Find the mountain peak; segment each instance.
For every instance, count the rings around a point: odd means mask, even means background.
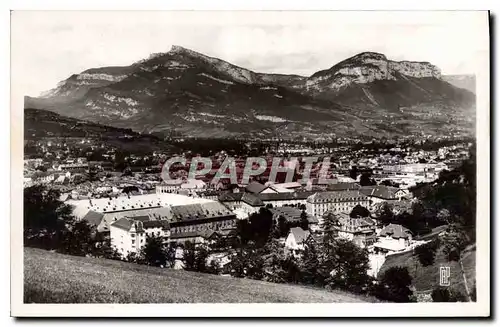
[[[172,52],[174,53],[178,52],[193,51],[191,50],[178,45],[172,45],[171,50],[168,52]]]
[[[384,60],[388,60],[386,56],[384,54],[375,52],[362,52],[346,60],[359,59],[365,59]]]
[[[380,80],[396,80],[402,76],[417,78],[440,78],[440,72],[439,68],[427,62],[399,61],[390,60],[383,54],[375,52],[362,52],[346,59],[326,70],[319,71],[311,76],[306,83],[306,87],[310,90],[318,92],[327,89],[338,91],[352,84],[365,84]]]
[[[185,54],[193,56],[204,57],[206,57],[207,56],[203,54],[187,48],[177,45],[172,45],[171,50],[167,53],[172,54]]]

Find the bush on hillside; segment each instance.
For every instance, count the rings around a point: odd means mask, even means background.
[[[424,244],[423,244],[415,248],[415,254],[418,258],[419,262],[424,266],[429,266],[433,264],[434,264],[436,255],[437,249],[439,245],[439,239],[435,239],[437,240]]]
[[[394,302],[411,302],[413,293],[411,289],[412,278],[410,275],[407,267],[393,267],[384,272],[384,273],[381,277],[378,284],[373,288],[373,295],[382,300]]]
[[[433,302],[466,302],[466,298],[465,295],[458,291],[452,290],[454,289],[442,288],[441,287],[433,290],[431,295]]]

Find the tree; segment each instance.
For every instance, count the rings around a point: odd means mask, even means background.
[[[458,261],[460,266],[461,273],[465,288],[468,301],[471,299],[471,294],[469,290],[467,279],[463,266],[462,256],[469,242],[467,235],[460,225],[456,224],[451,224],[447,229],[442,239],[443,247],[443,252],[447,257],[449,261]]]
[[[301,213],[300,218],[299,225],[302,229],[307,231],[309,229],[309,225],[308,216],[304,209]]]
[[[273,216],[270,210],[266,208],[262,208],[257,212],[251,214],[248,219],[238,220],[237,225],[237,234],[241,241],[242,245],[246,245],[250,240],[258,247],[263,247],[269,238],[274,224],[273,220]]]
[[[207,268],[207,273],[213,274],[217,275],[220,274],[221,270],[220,262],[218,260],[214,259],[213,258],[210,262],[208,267]]]
[[[85,256],[92,253],[93,251],[94,242],[92,238],[93,233],[92,228],[87,221],[83,220],[75,223],[68,228],[68,230],[64,231],[61,243],[59,247],[60,252],[72,255],[81,256]]]
[[[456,224],[451,224],[447,229],[444,234],[442,238],[443,244],[443,252],[447,257],[449,261],[460,261],[462,252],[464,251],[468,243],[467,238],[464,231]]]
[[[395,302],[410,302],[410,297],[412,294],[410,287],[412,282],[412,278],[409,273],[407,267],[392,267],[385,271],[382,275],[378,284],[375,289],[375,296],[383,300]]]
[[[264,250],[264,254],[262,258],[264,263],[265,279],[270,282],[279,283],[284,283],[286,280],[286,272],[283,268],[283,265],[285,258],[284,250],[283,249],[276,239],[271,239],[266,243]]]
[[[87,172],[87,176],[88,180],[92,182],[92,181],[96,181],[98,176],[98,172],[96,168],[94,167],[89,167]]]
[[[121,255],[116,248],[112,247],[110,242],[110,238],[103,236],[103,234],[97,232],[94,237],[94,246],[92,251],[92,255],[98,258],[102,258],[114,260],[121,260]]]
[[[331,244],[337,236],[338,234],[338,228],[340,224],[338,217],[334,214],[332,212],[328,211],[323,217],[323,223],[322,221],[321,227],[323,234],[323,244]]]
[[[209,255],[209,252],[206,246],[198,246],[196,247],[195,256],[195,264],[194,271],[205,273],[209,272],[209,267],[207,264],[207,259]]]
[[[378,219],[381,225],[387,225],[391,223],[395,220],[394,214],[392,210],[391,205],[386,202],[384,202],[380,210]]]
[[[384,180],[379,184],[381,185],[395,187],[399,187],[399,184],[394,182],[395,181],[389,180]]]
[[[352,218],[365,217],[369,217],[370,215],[370,211],[366,208],[358,204],[352,210],[350,214],[351,219]]]
[[[188,271],[192,271],[201,272],[205,273],[209,271],[209,267],[207,264],[207,260],[209,252],[206,246],[201,245],[197,246],[190,242],[186,242],[184,249],[183,255],[184,265],[184,269]]]
[[[264,278],[264,265],[263,250],[260,248],[253,248],[251,247],[247,249],[246,272],[245,276],[253,279],[260,280]]]
[[[125,159],[125,153],[124,153],[121,151],[116,151],[115,155],[114,156],[114,167],[115,171],[123,172],[128,165]]]
[[[290,255],[285,257],[285,258],[282,262],[282,268],[285,272],[285,281],[288,283],[298,284],[301,280],[301,272],[299,264],[297,260],[294,256]]]
[[[231,276],[239,278],[242,278],[246,276],[247,258],[244,249],[240,249],[234,253],[231,257],[231,259],[228,264],[228,268]]]
[[[472,244],[475,240],[476,208],[476,166],[475,151],[473,148],[470,153],[469,159],[465,160],[459,167],[451,171],[442,171],[439,177],[435,182],[425,185],[418,190],[418,196],[429,215],[433,217],[441,216],[441,219],[446,219],[446,224],[457,224],[465,232],[467,243]],[[444,208],[446,211],[446,215],[440,214]]]
[[[195,245],[188,241],[184,244],[183,253],[183,257],[184,269],[190,271],[195,271],[196,269],[196,256]]]
[[[147,237],[145,245],[141,248],[141,255],[144,259],[145,263],[150,266],[163,267],[167,266],[167,252],[166,248],[164,244],[164,239],[161,237],[156,237]]]
[[[364,293],[370,285],[371,279],[368,275],[369,264],[368,253],[366,249],[362,249],[351,241],[341,238],[336,240],[334,245],[327,251],[328,257],[325,264],[329,271],[329,275],[326,279],[326,283],[332,288],[345,290],[356,293]]]
[[[360,178],[360,182],[359,182],[361,186],[369,186],[376,185],[376,183],[373,179],[369,178],[372,176],[368,173],[362,173]]]
[[[142,258],[141,254],[139,254],[135,252],[131,252],[129,253],[128,253],[124,260],[127,262],[141,264],[143,264],[145,260]]]
[[[322,280],[319,274],[319,257],[315,243],[310,237],[309,239],[304,245],[304,249],[301,253],[299,257],[299,268],[301,275],[301,282],[305,284],[309,284],[313,285],[322,284]]]
[[[280,215],[278,218],[278,221],[277,228],[279,232],[279,237],[287,237],[289,233],[290,229],[290,225],[289,223],[284,216]]]
[[[359,173],[359,172],[356,166],[353,166],[349,171],[349,176],[354,180],[356,180]]]
[[[446,288],[437,288],[433,290],[431,295],[433,302],[465,302],[466,298],[461,292]]]
[[[415,248],[415,254],[418,258],[419,262],[424,266],[429,266],[433,264],[434,264],[436,252],[437,248],[431,243],[427,243],[419,246]]]
[[[60,194],[57,190],[51,189],[47,189],[41,185],[35,185],[24,189],[24,244],[27,246],[33,246],[48,249],[57,249],[60,245],[64,233],[68,231],[68,227],[72,225],[75,220],[73,216],[71,207],[59,200]]]

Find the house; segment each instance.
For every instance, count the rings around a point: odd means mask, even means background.
[[[195,230],[197,231],[179,232],[175,232],[170,235],[169,242],[177,244],[185,244],[189,242],[196,245],[209,243],[212,236],[215,232],[212,230]]]
[[[276,193],[264,193],[256,194],[247,192],[235,193],[227,192],[219,195],[218,200],[220,202],[233,211],[241,211],[250,214],[257,211],[262,207],[268,205],[272,205],[273,207],[306,205],[307,198],[316,192],[298,192]]]
[[[343,191],[354,190],[358,190],[361,188],[359,184],[355,183],[351,183],[341,182],[342,183],[328,184],[326,188],[327,191]]]
[[[87,221],[91,226],[95,226],[98,232],[102,233],[106,233],[110,232],[110,225],[123,218],[134,219],[145,219],[142,217],[148,217],[148,220],[168,220],[171,216],[171,212],[170,208],[164,207],[156,207],[152,208],[134,209],[108,212],[98,212],[90,209],[83,217],[82,219]]]
[[[231,210],[235,210],[241,207],[241,200],[244,193],[238,193],[227,192],[220,194],[218,197],[218,201],[222,203]]]
[[[268,187],[258,182],[254,181],[252,181],[245,187],[245,191],[250,193],[257,194],[261,193],[262,192],[268,188]]]
[[[316,193],[317,192],[305,191],[296,191],[298,192],[276,193],[262,193],[257,195],[262,201],[265,205],[269,204],[274,207],[278,207],[288,205],[306,205],[308,197]]]
[[[197,196],[208,199],[212,200],[217,201],[217,200],[219,196],[219,192],[215,190],[201,190],[203,191],[198,191],[196,192]]]
[[[208,186],[207,185],[204,181],[195,179],[189,179],[184,183],[180,185],[181,189],[204,189]]]
[[[306,231],[299,227],[293,227],[295,228],[291,228],[289,233],[285,241],[285,248],[295,254],[300,250],[303,250],[305,246],[305,243],[311,235],[309,231]]]
[[[403,197],[403,193],[408,194],[398,188],[382,185],[375,185],[373,186],[362,186],[359,191],[368,197],[370,201],[369,209],[373,210],[377,204],[382,202],[389,201],[399,200]]]
[[[171,206],[171,215],[169,219],[172,234],[177,234],[210,230],[216,231],[231,230],[236,228],[236,215],[230,210],[222,204],[218,202],[209,202],[205,203],[201,203],[175,206]]]
[[[398,200],[386,201],[374,204],[373,207],[373,211],[379,215],[382,210],[384,206],[385,205],[389,205],[389,206],[392,210],[392,212],[396,215],[406,212],[411,214],[413,212],[412,208],[413,202],[404,199],[400,201]]]
[[[60,164],[57,168],[57,170],[62,171],[68,171],[70,172],[84,170],[88,169],[89,166],[87,162],[83,163],[74,163]]]
[[[380,252],[390,254],[396,252],[402,251],[406,249],[410,246],[412,239],[412,235],[410,230],[398,224],[389,224],[382,229],[379,233],[378,237],[378,241],[374,244],[374,248],[376,252]]]
[[[146,243],[147,237],[151,236],[168,238],[170,234],[168,221],[164,220],[152,221],[146,215],[141,217],[127,218],[122,218],[111,224],[110,229],[111,246],[117,250],[123,257],[127,257],[129,254],[136,253],[140,253],[141,249]]]
[[[294,190],[298,189],[302,187],[302,184],[298,182],[285,182],[287,183],[282,183],[272,184],[272,186],[279,188],[290,190]]]
[[[257,212],[261,209],[260,208],[264,207],[264,204],[262,200],[254,194],[245,192],[246,193],[242,193],[241,200],[241,208],[249,215],[253,213]]]
[[[364,248],[373,245],[376,241],[376,223],[372,219],[368,217],[364,217],[352,218],[346,213],[338,213],[334,215],[336,215],[340,224],[337,228],[338,232],[338,236],[352,241],[357,245],[362,248]]]
[[[306,203],[306,209],[307,213],[317,217],[322,217],[327,211],[331,211],[335,213],[340,212],[351,212],[356,205],[360,205],[365,207],[369,207],[369,200],[367,196],[357,191],[348,191],[319,192],[308,197]]]
[[[184,232],[175,232],[170,235],[169,243],[184,244],[188,242],[196,245],[199,244],[203,244],[211,246],[216,246],[217,242],[223,240],[229,241],[237,237],[236,231],[233,229],[217,230],[209,229],[204,230],[200,230]]]
[[[181,188],[182,183],[184,182],[180,179],[174,179],[172,180],[165,180],[161,183],[157,185],[156,186],[156,193],[174,193]]]

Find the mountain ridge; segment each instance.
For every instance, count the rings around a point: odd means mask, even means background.
[[[267,136],[278,134],[276,127],[291,137],[342,137],[348,135],[357,136],[380,137],[386,133],[403,135],[410,132],[403,127],[394,129],[388,119],[414,119],[401,113],[400,107],[414,108],[413,113],[420,115],[423,110],[435,118],[431,108],[445,108],[449,111],[460,111],[459,116],[463,118],[462,110],[469,110],[474,107],[475,97],[473,93],[453,86],[442,79],[439,68],[427,62],[392,61],[382,54],[371,52],[363,52],[308,77],[296,75],[258,73],[180,46],[173,46],[170,51],[151,55],[128,66],[118,66],[90,68],[59,83],[57,87],[39,98],[25,97],[25,107],[51,110],[64,115],[103,123],[118,127],[127,127],[142,132],[161,132],[165,130],[174,130],[187,135],[214,135],[218,137],[241,135],[250,135],[260,132]]]

